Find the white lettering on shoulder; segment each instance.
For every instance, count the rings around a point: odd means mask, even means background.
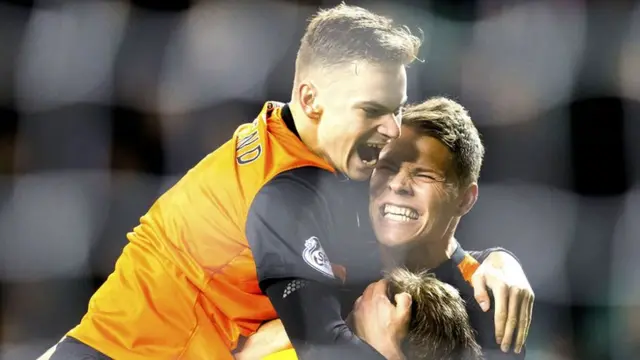
[[[248,134],[238,137],[236,148],[236,160],[239,165],[246,165],[251,163],[258,159],[262,155],[263,151],[262,145],[260,141],[259,130],[256,125],[251,126],[254,129],[248,129]]]
[[[330,278],[335,278],[334,274],[332,270],[331,264],[328,258],[317,237],[313,236],[305,241],[305,247],[303,251],[302,256],[304,260],[309,266],[318,271],[322,274]]]

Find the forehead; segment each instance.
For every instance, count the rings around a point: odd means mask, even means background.
[[[354,62],[342,66],[336,71],[331,73],[329,76],[335,79],[330,89],[331,93],[335,95],[340,94],[342,99],[355,103],[368,102],[379,103],[380,105],[396,107],[405,101],[407,89],[406,71],[404,66],[400,64],[390,65],[380,65],[363,62]]]
[[[446,173],[450,167],[452,155],[448,148],[441,142],[435,138],[419,132],[412,128],[405,125],[402,128],[401,136],[396,140],[392,141],[382,152],[380,157],[382,161],[400,164],[404,166],[423,167],[432,170],[439,170]]]

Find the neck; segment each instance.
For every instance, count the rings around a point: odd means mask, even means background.
[[[317,155],[325,159],[325,156],[318,149],[317,133],[315,125],[311,121],[297,103],[296,101],[292,100],[288,104],[295,125],[301,140],[307,147]]]
[[[386,270],[390,270],[397,267],[404,267],[413,272],[420,272],[426,270],[435,268],[447,261],[455,251],[457,242],[452,231],[447,231],[443,236],[436,239],[422,239],[414,241],[409,245],[389,247],[381,244],[381,253],[383,264]]]

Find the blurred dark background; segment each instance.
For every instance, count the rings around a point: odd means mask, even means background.
[[[334,6],[339,1],[165,1],[149,1],[1,1],[0,6],[0,355],[1,359],[33,359],[58,340],[84,313],[88,299],[109,273],[126,240],[125,236],[156,197],[200,159],[228,139],[237,125],[253,120],[265,100],[289,100],[295,54],[306,20],[319,6]],[[424,62],[413,64],[409,71],[410,101],[419,101],[434,95],[448,95],[466,106],[482,132],[487,150],[477,207],[464,219],[458,237],[471,250],[500,244],[517,253],[537,294],[528,359],[637,359],[640,346],[640,2],[553,0],[541,1],[351,1],[425,31]]]

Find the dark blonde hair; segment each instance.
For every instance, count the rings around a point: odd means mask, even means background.
[[[433,276],[425,272],[416,274],[405,269],[398,268],[384,276],[389,282],[389,295],[392,300],[394,295],[403,292],[409,293],[412,298],[412,316],[407,337],[403,349],[408,359],[414,360],[475,360],[482,359],[481,349],[476,341],[474,332],[471,327],[464,303],[457,290],[451,286],[438,280]]]
[[[406,106],[403,113],[403,124],[411,127],[442,142],[452,152],[457,181],[459,186],[466,186],[478,181],[485,151],[478,131],[465,108],[453,100],[443,97],[433,97],[421,103]]]
[[[390,18],[375,14],[361,7],[350,6],[343,3],[333,8],[319,10],[310,20],[301,42],[296,61],[296,76],[310,67],[328,67],[361,60],[384,64],[389,63],[401,63],[406,65],[417,59],[422,40],[412,34],[408,27],[396,26]]]

